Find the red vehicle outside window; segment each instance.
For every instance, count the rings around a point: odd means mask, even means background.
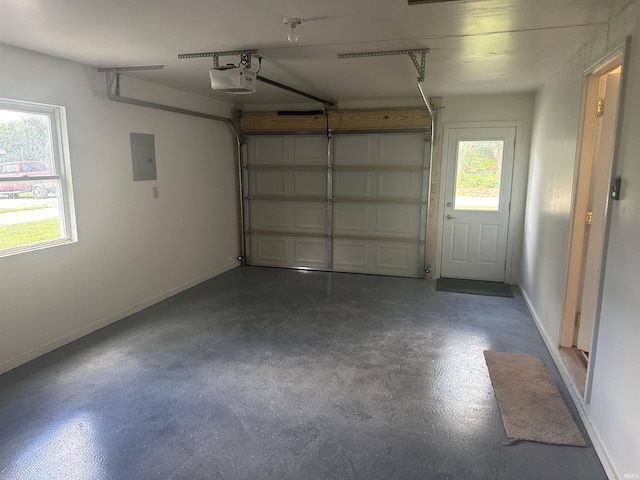
[[[53,175],[53,173],[46,163],[38,161],[20,161],[14,162],[0,163],[0,178],[15,178],[19,177],[20,180],[0,182],[0,194],[7,194],[12,197],[17,197],[20,193],[31,192],[37,198],[46,198],[51,193],[55,193],[56,189],[56,180],[38,180],[37,177],[45,177]],[[31,179],[36,176],[36,179]]]

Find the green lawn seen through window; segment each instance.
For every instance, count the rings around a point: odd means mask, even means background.
[[[457,195],[480,196],[486,196],[490,197],[497,196],[499,190],[501,173],[495,158],[487,155],[482,155],[472,150],[462,169],[458,174],[456,189]]]
[[[58,218],[6,225],[0,225],[0,249],[4,249],[35,244],[37,243],[60,238],[60,223]]]

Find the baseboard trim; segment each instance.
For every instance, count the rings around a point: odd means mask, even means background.
[[[621,478],[616,471],[598,432],[592,422],[588,412],[587,406],[584,401],[575,382],[561,356],[558,345],[554,343],[541,322],[526,292],[518,282],[518,287],[527,307],[546,346],[566,386],[586,429],[598,457],[608,478],[613,480]]]
[[[186,290],[235,268],[239,266],[239,262],[235,261],[211,273],[188,282],[150,299],[85,326],[48,343],[0,364],[0,374],[5,373],[32,360],[85,336],[93,332],[125,318]]]

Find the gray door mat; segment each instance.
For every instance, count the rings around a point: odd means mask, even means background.
[[[513,293],[510,285],[505,283],[485,281],[461,279],[445,278],[438,278],[436,284],[436,291],[440,291],[480,295],[491,296],[509,297],[513,298]]]

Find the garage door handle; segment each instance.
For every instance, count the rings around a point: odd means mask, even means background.
[[[446,219],[450,220],[455,219],[457,218],[451,215],[449,213],[446,217]]]

